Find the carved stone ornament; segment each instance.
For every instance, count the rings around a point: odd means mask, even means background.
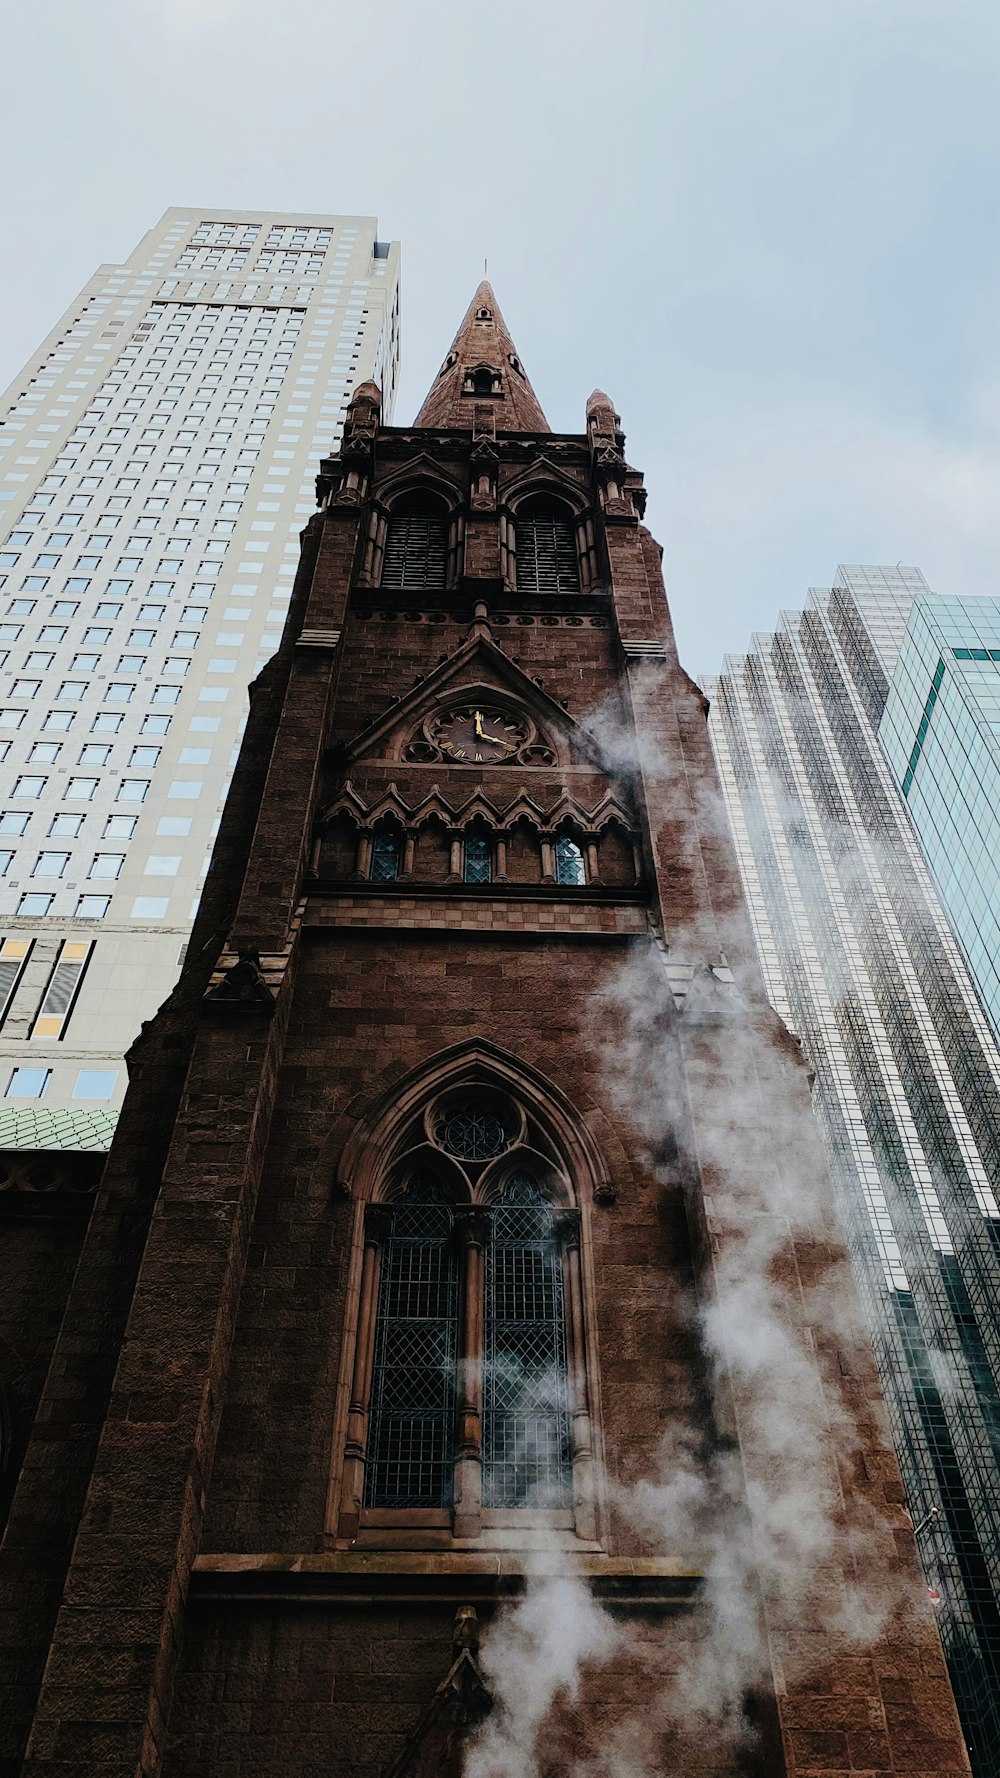
[[[461,1606],[457,1609],[453,1638],[453,1661],[398,1757],[383,1773],[383,1778],[461,1778],[468,1738],[492,1708],[492,1701],[478,1665],[479,1628],[476,1611],[472,1606]]]
[[[236,963],[230,966],[222,980],[205,996],[208,1000],[245,1006],[256,1005],[274,1006],[274,995],[263,976],[259,951],[253,949],[240,949]]]

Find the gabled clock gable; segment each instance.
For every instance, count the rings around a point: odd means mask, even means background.
[[[467,641],[364,731],[345,750],[350,763],[374,759],[402,761],[423,720],[447,708],[483,702],[527,716],[536,730],[550,741],[555,765],[604,769],[599,747],[593,736],[498,647],[480,621]]]

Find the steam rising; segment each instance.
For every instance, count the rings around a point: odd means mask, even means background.
[[[872,1428],[856,1426],[841,1383],[824,1370],[860,1341],[853,1291],[844,1257],[829,1258],[831,1230],[818,1133],[811,1125],[791,1047],[755,989],[749,1007],[733,984],[709,972],[727,935],[713,927],[714,953],[704,929],[671,939],[670,958],[697,965],[682,1022],[701,1023],[698,1037],[729,1084],[711,1123],[696,1112],[689,1170],[706,1182],[712,1238],[712,1274],[686,1309],[708,1362],[717,1432],[685,1422],[668,1427],[650,1477],[629,1489],[605,1485],[627,1553],[630,1541],[700,1567],[704,1582],[691,1614],[672,1618],[668,1633],[679,1658],[657,1662],[654,1638],[624,1612],[612,1624],[557,1550],[548,1551],[544,1573],[528,1568],[523,1600],[500,1617],[485,1641],[482,1661],[496,1706],[466,1760],[466,1778],[546,1778],[551,1719],[573,1702],[584,1676],[611,1662],[616,1676],[638,1668],[647,1676],[642,1698],[620,1710],[597,1746],[574,1743],[558,1769],[577,1778],[661,1778],[664,1742],[693,1737],[722,1763],[752,1737],[745,1706],[757,1687],[770,1691],[773,1674],[799,1680],[813,1656],[866,1643],[913,1608],[920,1594],[892,1569],[892,1526],[868,1500],[855,1504],[853,1523],[842,1492],[838,1462],[850,1465]],[[643,1159],[665,1186],[679,1176],[671,1157],[688,1123],[677,1015],[663,951],[652,943],[618,971],[595,1014],[591,1039],[603,1062],[602,1094],[609,1111],[645,1143]],[[664,761],[642,758],[644,793],[689,844],[729,837],[728,818],[714,782],[672,790]],[[635,738],[606,707],[590,718],[612,772],[636,780]],[[803,1276],[798,1255],[813,1259]]]

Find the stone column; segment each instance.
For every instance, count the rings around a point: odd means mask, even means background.
[[[478,1537],[482,1527],[482,1433],[484,1342],[484,1251],[489,1229],[489,1212],[473,1205],[456,1214],[456,1235],[461,1244],[463,1297],[457,1411],[457,1431],[454,1488],[455,1506],[453,1528],[456,1538]]]
[[[571,1423],[575,1525],[577,1536],[588,1541],[597,1541],[597,1531],[592,1433],[587,1375],[582,1278],[580,1258],[580,1213],[577,1208],[556,1211],[555,1226],[561,1249],[564,1285],[568,1380]]]
[[[371,1395],[382,1247],[391,1230],[392,1209],[390,1205],[376,1204],[367,1206],[365,1217],[364,1247],[350,1399],[346,1433],[341,1507],[338,1523],[338,1536],[352,1539],[357,1536],[364,1500],[368,1427]]]

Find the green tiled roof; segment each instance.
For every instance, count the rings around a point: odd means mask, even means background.
[[[39,1107],[18,1107],[0,1104],[0,1150],[27,1149],[52,1150],[105,1151],[110,1147],[118,1116],[118,1111],[102,1109],[65,1109],[49,1110]]]

